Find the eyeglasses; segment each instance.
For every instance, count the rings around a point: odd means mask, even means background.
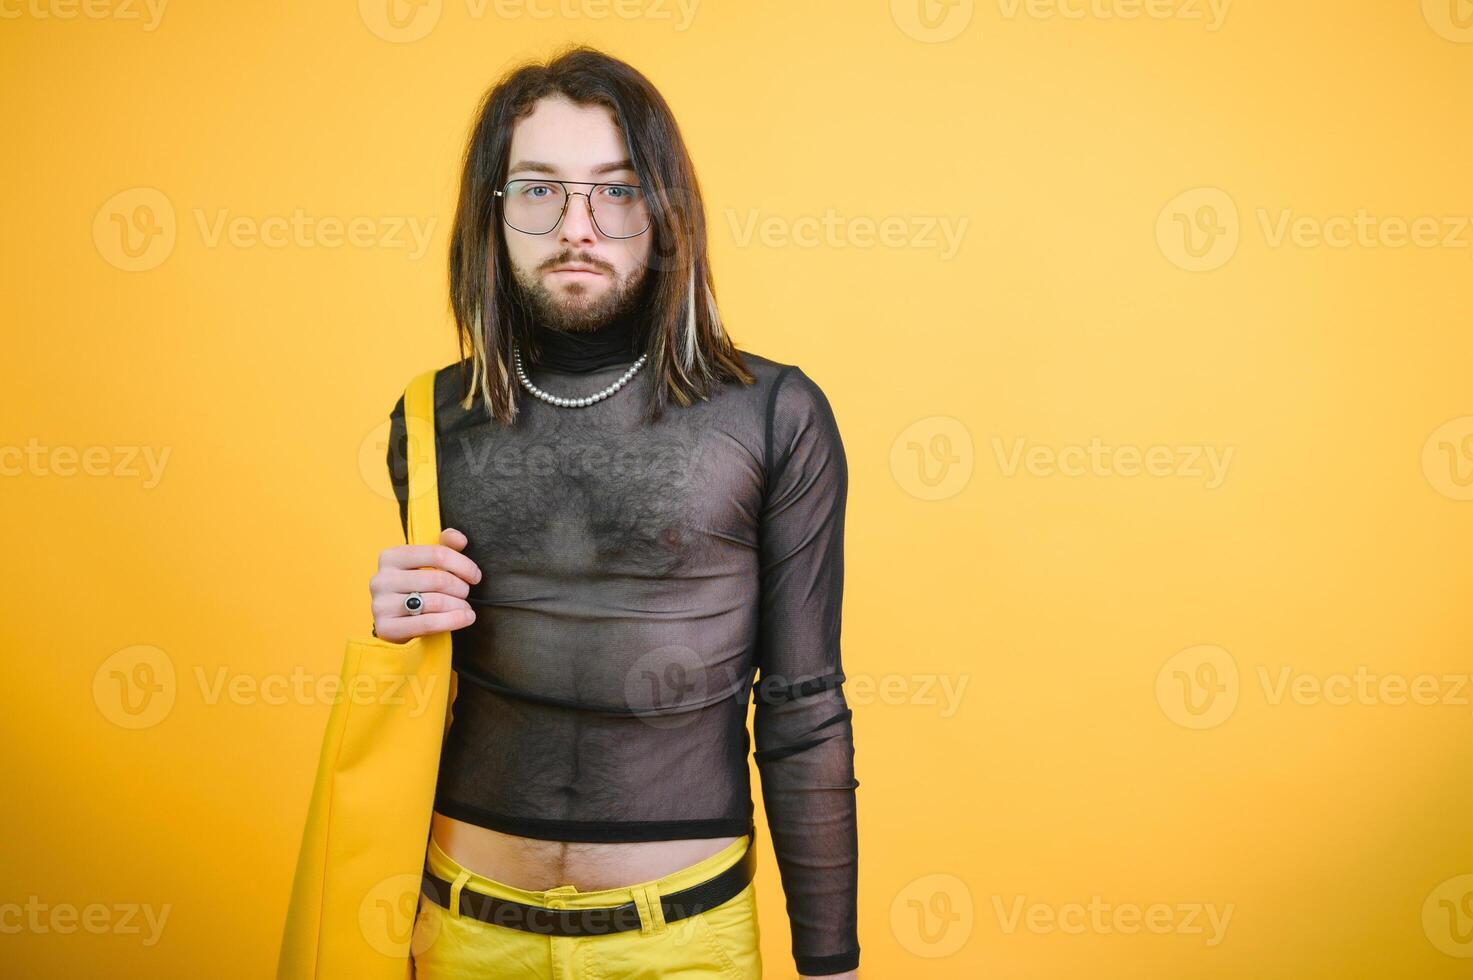
[[[503,199],[503,218],[508,226],[525,234],[541,235],[553,232],[566,212],[571,195],[585,196],[595,227],[605,237],[616,239],[636,237],[649,229],[650,215],[642,186],[619,183],[601,183],[544,179],[515,179],[493,194]],[[567,184],[591,187],[588,192],[569,192]]]

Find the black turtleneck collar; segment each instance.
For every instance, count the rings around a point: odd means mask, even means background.
[[[530,359],[531,364],[552,370],[579,373],[584,373],[615,365],[628,364],[639,356],[634,350],[634,317],[620,317],[596,331],[586,332],[568,332],[551,329],[539,323],[533,323],[530,328],[532,344],[537,353]]]

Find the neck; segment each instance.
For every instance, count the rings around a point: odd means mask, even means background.
[[[596,331],[572,332],[552,329],[539,322],[531,324],[528,348],[523,357],[529,364],[557,371],[584,373],[606,367],[634,362],[638,355],[634,348],[634,328],[637,316],[617,317]]]

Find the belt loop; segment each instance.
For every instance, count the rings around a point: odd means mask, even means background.
[[[461,918],[460,896],[464,886],[471,876],[471,871],[462,868],[457,875],[451,886],[448,902],[450,914],[456,919]]]
[[[660,899],[660,891],[657,883],[653,883],[632,890],[633,898],[639,912],[642,935],[660,934],[668,929]]]

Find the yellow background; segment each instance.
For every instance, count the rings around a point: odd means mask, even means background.
[[[1470,615],[1473,441],[1470,188],[1473,11],[1464,0],[1237,0],[1217,21],[1204,0],[949,4],[700,2],[687,21],[673,1],[483,6],[461,0],[388,10],[381,3],[168,4],[155,22],[143,6],[3,0],[0,20],[3,381],[4,650],[11,687],[0,728],[10,758],[0,837],[0,903],[169,909],[152,946],[110,910],[103,934],[0,926],[0,974],[21,977],[269,977],[327,704],[306,696],[273,704],[252,686],[336,672],[345,637],[368,631],[367,582],[379,551],[403,540],[382,470],[384,420],[411,375],[455,358],[443,271],[461,148],[478,96],[506,67],[574,39],[594,43],[645,71],[675,108],[704,184],[722,309],[741,347],[802,367],[830,394],[851,462],[844,655],[855,714],[861,831],[861,974],[873,978],[1467,977],[1473,974],[1473,703]],[[131,729],[108,693],[144,659],[175,672],[161,716]],[[760,904],[769,977],[793,976],[777,870],[763,834]],[[250,236],[299,211],[310,220],[368,221],[360,243],[331,247],[323,232],[275,247]],[[1106,920],[1079,924],[1070,903],[1167,908],[1160,934]],[[1093,442],[1162,453],[1156,476],[1080,456]],[[1232,912],[1219,942],[1186,916],[1192,902]],[[1433,219],[1437,240],[1397,247],[1395,219]],[[400,219],[433,230],[421,254],[390,233]],[[1433,676],[1434,703],[1395,703],[1420,675]],[[1366,236],[1341,240],[1333,217],[1372,216]],[[1357,671],[1390,681],[1333,704]],[[1219,480],[1191,454],[1233,452]],[[93,473],[63,474],[92,447]],[[170,453],[152,481],[143,452]],[[222,215],[243,234],[212,237]],[[221,676],[243,686],[209,700]],[[939,228],[965,229],[949,253]]]

